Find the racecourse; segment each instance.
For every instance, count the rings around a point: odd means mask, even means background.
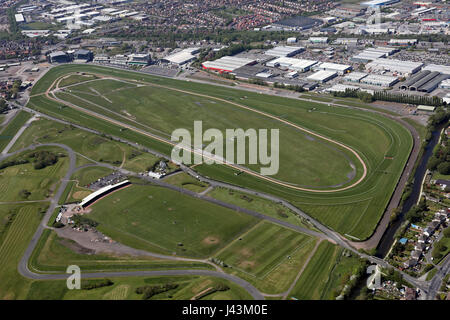
[[[194,107],[201,110],[202,118],[211,115],[208,110],[221,108],[232,111],[230,115],[241,111],[250,117],[250,113],[254,113],[254,120],[266,124],[271,122],[269,128],[276,124],[284,130],[288,126],[293,140],[305,138],[311,148],[318,148],[320,157],[306,158],[293,144],[287,147],[289,155],[280,158],[281,168],[290,168],[278,177],[266,177],[258,175],[254,168],[217,165],[203,165],[195,167],[198,172],[209,177],[274,195],[284,198],[335,230],[352,238],[365,239],[372,233],[386,206],[403,169],[412,146],[412,139],[408,131],[395,121],[373,113],[271,96],[208,85],[162,78],[96,66],[67,65],[51,69],[33,88],[29,106],[37,110],[59,118],[133,141],[170,156],[170,145],[166,136],[172,119],[180,125],[186,113],[170,118],[165,117],[152,120],[146,112],[151,112],[153,106],[147,110],[141,110],[133,99],[143,102],[143,95],[130,95],[130,108],[122,112],[124,103],[117,103],[114,111],[116,95],[143,90],[156,100],[166,98],[166,107],[171,106],[170,102],[186,99],[187,109]],[[349,175],[349,171],[335,171],[334,164],[340,155],[355,166],[355,175],[345,185],[330,187],[330,183],[342,181],[342,173]],[[69,75],[80,71],[97,75],[97,79],[67,85],[64,92],[57,88],[56,83]],[[73,97],[67,90],[81,85],[77,93],[81,97]],[[301,177],[285,177],[289,173],[298,170],[305,174]],[[320,176],[312,167],[331,167]],[[337,150],[336,157],[330,157],[329,148]],[[326,177],[334,174],[340,178],[333,181]],[[360,158],[362,162],[351,152],[338,144],[353,150]],[[305,188],[298,185],[315,185],[315,188]],[[71,101],[59,100],[61,95]],[[107,88],[115,82],[113,91]],[[245,173],[236,176],[237,170]],[[303,162],[298,162],[295,157],[301,158]],[[136,123],[145,118],[145,123]],[[174,107],[177,112],[183,111]],[[111,110],[103,110],[109,106]]]

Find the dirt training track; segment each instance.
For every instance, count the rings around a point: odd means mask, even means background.
[[[326,190],[314,189],[301,187],[280,181],[271,177],[262,175],[256,172],[230,162],[223,160],[223,164],[230,167],[257,177],[264,180],[292,189],[317,193],[329,193],[343,191],[354,187],[362,182],[367,175],[367,167],[365,163],[357,152],[348,146],[342,143],[326,137],[288,121],[265,112],[224,99],[212,96],[174,88],[167,86],[150,83],[132,79],[133,80],[116,77],[106,77],[101,74],[88,72],[100,78],[111,78],[130,83],[137,83],[142,85],[156,87],[211,99],[233,105],[240,108],[250,111],[275,120],[316,137],[332,143],[351,152],[356,157],[363,167],[363,172],[360,178],[352,184],[338,189]],[[44,94],[49,99],[69,106],[77,110],[90,115],[96,118],[104,120],[146,136],[169,145],[175,146],[178,144],[160,137],[156,135],[135,127],[113,119],[93,111],[84,108],[59,98],[55,97],[55,92],[61,91],[59,85],[62,79],[70,74],[66,74],[54,80]],[[216,158],[206,155],[199,151],[188,148],[177,146],[189,152],[201,155],[207,159],[215,160]]]

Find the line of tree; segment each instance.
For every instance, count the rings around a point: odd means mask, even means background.
[[[393,102],[410,104],[419,105],[425,105],[434,106],[438,107],[443,105],[443,99],[436,96],[431,97],[427,96],[412,95],[400,93],[394,93],[386,91],[375,91],[373,96],[374,100],[386,101]]]

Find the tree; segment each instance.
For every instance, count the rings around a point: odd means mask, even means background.
[[[440,163],[437,167],[437,169],[440,174],[446,175],[450,174],[450,162],[446,162],[448,161]]]

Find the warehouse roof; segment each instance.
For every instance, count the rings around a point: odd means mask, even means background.
[[[207,61],[202,64],[204,68],[213,69],[227,71],[233,71],[236,69],[254,62],[254,59],[240,58],[229,56],[225,56],[221,58],[214,61]]]
[[[337,73],[333,71],[331,71],[321,70],[307,77],[307,79],[317,81],[324,81],[328,79],[337,75]]]
[[[444,74],[450,74],[450,66],[443,65],[429,64],[423,68],[423,70],[436,71],[440,72]]]
[[[423,66],[423,63],[419,62],[407,61],[393,59],[379,58],[366,65],[366,68],[378,69],[382,69],[399,72],[404,73],[413,73]]]
[[[300,52],[304,50],[304,48],[303,47],[291,46],[280,46],[273,48],[266,51],[265,54],[267,55],[280,57],[284,56],[288,56],[293,55]]]
[[[340,71],[344,71],[351,67],[350,65],[338,64],[336,63],[324,62],[317,66],[317,68],[322,69],[336,70]]]
[[[164,58],[166,60],[172,63],[181,64],[183,64],[195,58],[195,56],[190,53],[192,52],[185,50],[183,50],[176,53],[170,55]]]
[[[359,72],[353,72],[351,73],[350,73],[344,77],[344,80],[351,81],[359,81],[368,75],[367,73]]]

